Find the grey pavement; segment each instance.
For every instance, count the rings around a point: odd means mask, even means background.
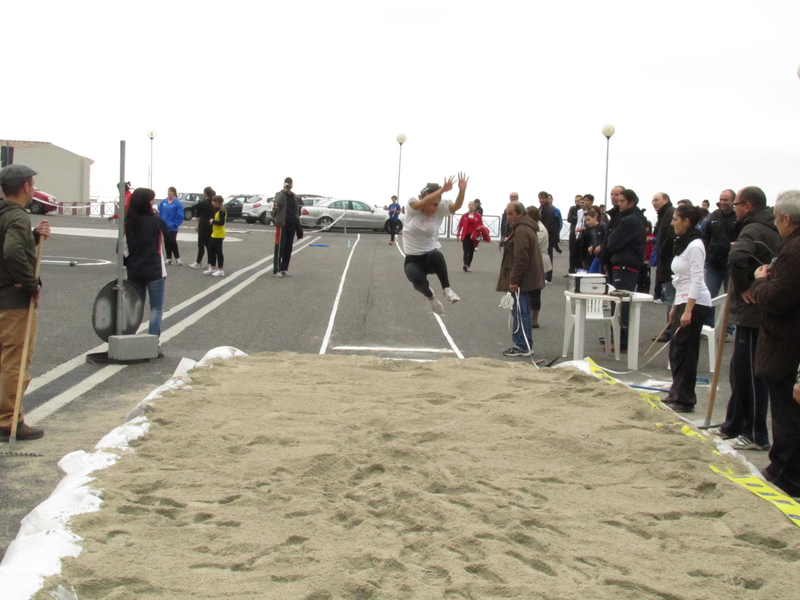
[[[171,376],[183,356],[197,360],[213,347],[230,345],[250,354],[261,352],[320,353],[348,258],[350,262],[327,348],[328,354],[368,354],[385,357],[427,359],[453,355],[337,349],[343,347],[367,347],[451,349],[426,300],[404,279],[402,254],[388,243],[388,235],[368,232],[307,232],[290,263],[291,278],[273,278],[271,259],[258,268],[243,272],[272,254],[274,228],[237,221],[228,224],[229,241],[224,244],[226,279],[211,278],[185,266],[168,266],[165,312],[186,302],[186,307],[164,319],[163,332],[174,332],[163,345],[166,358],[123,368],[37,424],[47,430],[44,439],[17,443],[17,451],[41,453],[41,457],[0,457],[0,555],[17,534],[20,520],[50,494],[62,476],[56,462],[73,450],[90,451],[103,435],[122,423],[128,410]],[[91,326],[92,304],[100,288],[116,276],[114,239],[56,234],[45,243],[39,332],[31,374],[34,379],[102,344]],[[451,285],[463,300],[445,307],[444,324],[463,357],[485,357],[511,361],[530,360],[504,358],[501,352],[511,346],[507,311],[498,307],[502,294],[494,292],[501,258],[496,243],[480,245],[470,273],[462,272],[460,242],[442,239],[443,251],[448,261]],[[555,259],[554,283],[544,290],[539,329],[533,333],[536,358],[560,358],[563,337],[565,274],[568,261],[566,252]],[[28,412],[101,369],[84,365],[26,395],[25,405]],[[649,380],[670,381],[665,350],[651,364],[641,357],[639,371],[617,376],[624,381],[638,385]],[[664,325],[665,307],[647,303],[643,308],[640,358]],[[618,362],[602,354],[598,341],[603,327],[588,326],[585,354],[611,370],[627,372],[625,359]],[[50,215],[51,227],[116,231],[116,226],[103,219]],[[727,344],[714,413],[716,421],[723,417],[729,393],[727,368],[731,349]],[[705,416],[710,386],[700,386],[698,412],[691,418],[700,419]],[[184,264],[194,261],[195,243],[180,242]],[[709,377],[706,350],[702,350],[698,374]],[[759,466],[766,465],[766,453],[746,453]],[[213,303],[220,304],[195,321],[199,312]],[[433,288],[441,299],[441,287],[432,279]],[[264,385],[270,384],[270,373],[262,373]],[[86,264],[100,259],[111,264]],[[182,233],[192,234],[192,227],[183,227]],[[78,266],[68,266],[76,258]]]

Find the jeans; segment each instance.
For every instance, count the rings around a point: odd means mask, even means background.
[[[514,306],[512,309],[512,340],[515,347],[522,350],[533,350],[532,329],[531,312],[532,292],[520,292],[518,302],[516,294],[514,294]]]
[[[669,314],[674,303],[675,293],[675,289],[671,280],[662,283],[661,298],[666,308],[667,320],[669,320]],[[673,329],[671,324],[665,331],[665,335],[668,337],[672,336]]]
[[[166,278],[161,278],[155,281],[144,283],[146,282],[131,281],[139,293],[144,303],[147,294],[149,295],[150,307],[149,334],[160,337],[163,308],[165,293],[165,284]]]
[[[731,393],[727,408],[725,421],[720,428],[725,435],[735,437],[742,435],[761,446],[769,446],[769,437],[767,425],[767,417],[769,405],[769,393],[766,381],[755,376],[754,371],[755,356],[759,332],[758,328],[745,327],[740,325],[736,329],[733,353],[729,370]]]
[[[728,291],[729,281],[729,274],[727,268],[717,268],[707,263],[705,265],[705,282],[712,299],[718,295],[723,287],[726,293]],[[712,308],[705,324],[714,328],[715,320],[715,308]],[[734,333],[735,326],[731,323],[729,323],[726,330],[727,335]]]

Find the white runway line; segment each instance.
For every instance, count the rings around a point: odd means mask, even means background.
[[[407,352],[430,353],[444,353],[451,354],[455,351],[448,349],[413,348],[380,347],[338,346],[331,349],[336,350],[361,351],[384,352]]]
[[[51,227],[51,233],[54,235],[62,235],[111,239],[118,239],[118,230],[103,229],[81,228],[59,227]],[[185,233],[178,233],[177,240],[184,242],[197,242],[197,234]],[[229,237],[225,241],[240,242],[243,240],[233,237]]]
[[[326,353],[336,314],[346,278],[347,273],[355,250],[360,240],[360,234],[358,234],[355,242],[352,247],[341,278],[340,283],[331,313],[327,329],[319,352],[320,356]]]

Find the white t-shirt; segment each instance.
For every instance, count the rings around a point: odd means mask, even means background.
[[[416,198],[410,198],[407,203],[406,217],[402,234],[404,251],[408,255],[422,255],[442,247],[438,240],[440,227],[445,217],[451,214],[449,208],[451,200],[441,200],[436,213],[429,217],[421,211],[411,208],[411,203],[420,200]]]

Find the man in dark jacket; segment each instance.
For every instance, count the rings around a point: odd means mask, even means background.
[[[736,229],[738,236],[730,245],[725,271],[730,274],[730,287],[728,291],[729,321],[736,325],[734,346],[729,372],[731,395],[728,403],[725,422],[714,432],[726,439],[735,439],[733,445],[736,450],[768,450],[770,446],[767,422],[769,395],[766,381],[755,376],[753,359],[757,351],[761,310],[753,301],[750,292],[755,270],[760,264],[769,264],[779,250],[780,236],[775,225],[772,209],[766,206],[766,196],[760,188],[752,186],[743,189],[735,197],[736,207],[730,211],[737,218]]]
[[[659,192],[654,195],[651,203],[658,215],[654,233],[657,241],[656,256],[656,287],[661,289],[660,299],[666,307],[667,319],[674,302],[675,291],[672,281],[672,271],[671,264],[674,257],[673,244],[676,236],[671,223],[675,209],[668,194]],[[671,338],[671,331],[669,327],[657,341],[664,343],[669,342]]]
[[[621,192],[618,198],[617,206],[620,216],[617,226],[613,231],[609,231],[603,253],[607,258],[607,262],[610,266],[612,278],[612,285],[618,290],[627,290],[635,293],[640,271],[643,267],[646,236],[645,218],[638,206],[638,197],[633,190],[626,189]],[[620,352],[627,352],[628,336],[629,302],[623,302],[621,312]],[[638,344],[638,339],[633,342]]]
[[[755,374],[767,380],[770,397],[773,441],[769,456],[770,464],[761,473],[790,496],[800,498],[800,405],[793,397],[793,389],[800,359],[800,191],[793,190],[779,194],[774,208],[775,224],[784,241],[774,263],[759,267],[754,274],[756,278],[750,289],[750,294],[762,310],[756,359]]]
[[[35,273],[39,238],[47,239],[51,233],[48,221],[41,221],[32,232],[30,219],[25,209],[33,200],[35,171],[23,165],[10,165],[0,170],[0,182],[5,198],[0,205],[0,442],[6,442],[10,439],[14,416],[20,376],[24,381],[22,388],[23,394],[30,380],[28,370],[32,360],[38,321],[36,306],[42,285]],[[29,440],[41,438],[44,434],[43,430],[26,424],[20,406],[15,434],[17,440]],[[23,356],[28,318],[31,308],[33,312],[27,355]]]
[[[574,200],[574,205],[568,210],[567,220],[570,226],[569,239],[569,264],[568,273],[575,273],[580,266],[580,255],[576,243],[577,239],[576,232],[576,228],[578,220],[578,214],[582,207],[583,196],[577,195]]]
[[[735,192],[729,188],[719,194],[718,209],[709,214],[707,223],[703,231],[706,247],[705,280],[706,285],[713,299],[718,295],[723,286],[726,292],[728,291],[728,282],[729,274],[727,260],[731,247],[731,243],[737,238],[737,215],[733,209],[733,203],[736,196]],[[713,327],[715,316],[713,308],[709,315],[709,320],[706,324]],[[727,337],[733,333],[733,326],[728,326]]]
[[[560,233],[558,219],[554,211],[552,204],[552,196],[545,191],[541,191],[538,195],[540,206],[539,208],[542,222],[548,232],[548,255],[551,261],[551,266],[553,263],[553,251],[555,246],[558,242]],[[552,282],[552,268],[545,276],[547,282]]]
[[[496,291],[505,293],[510,291],[515,296],[515,304],[512,309],[513,327],[512,339],[514,346],[502,354],[509,357],[525,357],[533,354],[531,311],[532,295],[535,290],[540,290],[545,287],[544,269],[537,234],[538,224],[529,216],[522,202],[511,202],[506,206],[505,213],[511,226],[511,232],[505,244]]]
[[[283,189],[277,193],[274,199],[272,212],[276,228],[273,273],[274,277],[290,277],[288,269],[292,253],[294,239],[300,225],[296,195],[292,192],[293,182],[292,177],[286,177]]]

